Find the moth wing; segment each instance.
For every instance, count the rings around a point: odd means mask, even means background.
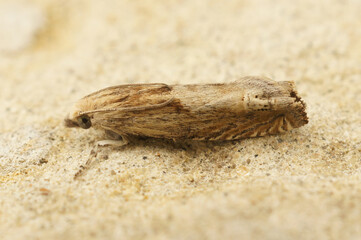
[[[172,97],[171,94],[171,87],[165,84],[133,84],[129,85],[122,85],[106,88],[86,96],[78,102],[79,115],[84,114],[89,114],[100,115],[100,113],[128,111],[136,111],[160,107],[171,102]]]

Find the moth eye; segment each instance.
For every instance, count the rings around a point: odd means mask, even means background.
[[[88,115],[83,115],[78,118],[78,123],[81,128],[86,129],[90,128],[92,124],[91,125],[91,121]]]

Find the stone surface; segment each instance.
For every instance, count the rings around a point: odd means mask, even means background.
[[[33,0],[16,2],[11,16],[16,22],[0,22],[0,29],[11,29],[25,21],[32,28],[19,28],[20,44],[6,45],[7,51],[0,51],[0,231],[3,239],[259,239],[361,239],[361,70],[360,66],[361,52],[361,2],[354,0],[289,1],[285,0],[173,1],[80,0],[76,1]],[[74,181],[73,176],[87,159],[92,148],[101,136],[93,130],[64,129],[62,121],[72,104],[82,96],[104,87],[118,84],[159,82],[170,83],[206,83],[227,82],[244,75],[262,75],[277,80],[294,80],[300,94],[308,105],[309,124],[286,134],[224,143],[173,142],[151,139],[138,140],[122,149],[105,148],[100,151],[98,159],[79,180]],[[0,3],[0,13],[10,13],[6,4]]]

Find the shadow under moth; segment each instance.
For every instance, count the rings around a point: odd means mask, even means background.
[[[137,136],[178,140],[187,139],[207,141],[219,141],[232,140],[280,133],[308,124],[308,118],[305,111],[306,105],[298,95],[294,87],[294,83],[290,81],[277,82],[265,77],[249,77],[241,78],[233,82],[221,84],[209,84],[169,85],[160,83],[120,85],[106,88],[90,94],[79,100],[64,121],[65,127],[79,127],[85,129],[92,127],[96,129],[103,130],[106,134],[107,140],[100,141],[97,145],[115,145],[120,146],[128,143],[129,136]]]

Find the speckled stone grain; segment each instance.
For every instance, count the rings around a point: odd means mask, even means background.
[[[361,55],[361,1],[311,0],[296,1],[278,0],[179,1],[149,0],[142,1],[120,0],[30,0],[0,1],[0,239],[253,239],[361,239]],[[140,139],[121,149],[103,148],[91,168],[76,182],[72,177],[87,159],[92,148],[102,135],[92,130],[67,129],[62,126],[62,121],[72,104],[84,95],[104,87],[119,84],[161,82],[172,84],[229,82],[240,76],[261,75],[280,81],[294,80],[299,93],[308,105],[309,124],[285,134],[223,143],[174,142],[151,139]]]

